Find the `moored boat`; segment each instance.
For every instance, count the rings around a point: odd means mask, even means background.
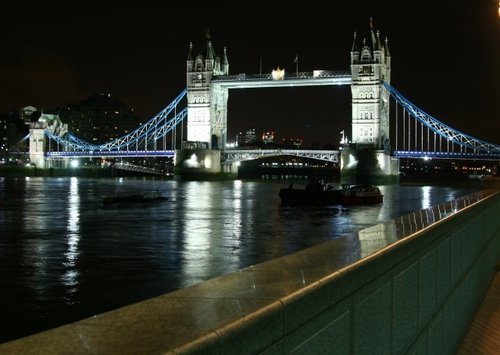
[[[339,204],[339,199],[340,189],[334,187],[328,184],[325,184],[321,181],[314,181],[303,188],[294,188],[292,182],[288,188],[280,188],[279,195],[283,204],[287,205],[304,204],[324,205],[333,204]]]
[[[380,190],[377,186],[373,185],[347,185],[342,188],[339,197],[340,203],[345,205],[356,204],[375,204],[383,202],[383,196]]]
[[[319,205],[340,204],[346,205],[361,204],[375,204],[383,202],[383,196],[379,188],[374,185],[344,185],[341,187],[335,187],[319,182],[314,181],[303,188],[294,188],[292,183],[288,188],[281,188],[279,193],[282,203],[286,205],[307,204]]]

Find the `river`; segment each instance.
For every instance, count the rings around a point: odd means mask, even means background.
[[[184,287],[267,260],[289,254],[331,239],[345,237],[362,228],[459,197],[478,190],[471,186],[390,185],[381,187],[385,203],[375,206],[361,206],[285,207],[280,204],[279,189],[288,185],[284,180],[244,180],[209,182],[187,182],[141,178],[118,179],[97,179],[72,177],[56,178],[31,177],[0,178],[0,311],[2,315],[0,343],[58,326]],[[101,198],[114,192],[130,190],[160,190],[168,201],[148,204],[104,207]]]

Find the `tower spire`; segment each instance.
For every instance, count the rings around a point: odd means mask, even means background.
[[[207,27],[206,40],[207,43],[206,48],[206,53],[205,60],[214,60],[216,57],[216,55],[214,50],[212,46],[210,31]]]
[[[372,43],[372,49],[375,50],[379,49],[377,43],[377,42],[373,28],[373,24],[372,17],[370,17],[370,27]]]
[[[357,38],[356,30],[353,34],[353,40],[351,52],[355,52],[357,48],[356,47],[356,36]]]
[[[227,49],[225,45],[223,52],[224,50],[222,61],[222,70],[225,75],[229,74],[229,62],[227,56]]]
[[[193,59],[192,52],[193,44],[194,43],[190,42],[188,55],[187,59],[188,61],[192,61]]]

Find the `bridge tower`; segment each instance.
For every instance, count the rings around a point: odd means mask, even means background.
[[[225,47],[222,59],[217,56],[212,44],[210,35],[207,31],[205,56],[199,54],[193,58],[193,48],[191,42],[188,57],[186,62],[188,114],[187,123],[187,141],[199,144],[205,148],[212,149],[224,149],[227,139],[227,111],[228,89],[212,85],[212,77],[219,75],[227,75],[229,71],[229,65]]]
[[[351,143],[345,147],[341,155],[341,180],[346,183],[363,182],[372,182],[376,183],[389,182],[397,179],[399,168],[397,160],[390,157],[389,93],[382,86],[383,82],[390,83],[391,75],[391,59],[387,36],[382,44],[379,31],[375,33],[370,18],[370,26],[371,44],[365,39],[359,43],[355,32],[351,53],[351,72],[352,80],[351,84],[352,102],[352,136]]]
[[[217,55],[213,46],[209,32],[207,30],[205,53],[194,56],[191,42],[186,63],[187,97],[187,141],[183,143],[181,150],[176,151],[175,158],[175,173],[182,179],[207,179],[221,173],[221,150],[225,148],[227,140],[227,113],[228,89],[212,83],[212,79],[219,75],[227,75],[229,71],[229,64],[225,46],[222,58]]]
[[[390,150],[389,131],[389,93],[382,86],[383,81],[390,84],[391,62],[387,37],[384,44],[381,44],[379,30],[375,34],[371,25],[371,47],[366,42],[364,38],[360,49],[358,45],[355,32],[351,55],[351,68],[352,82],[351,86],[352,98],[352,141],[360,147]]]
[[[30,163],[36,167],[36,168],[43,169],[54,167],[54,165],[60,165],[57,167],[66,167],[67,162],[64,160],[58,162],[48,161],[45,156],[48,148],[50,145],[45,132],[61,137],[65,135],[68,131],[68,124],[63,124],[58,115],[46,114],[42,113],[38,121],[30,124],[30,128],[29,155]]]
[[[30,163],[34,165],[37,168],[42,169],[46,169],[45,153],[47,142],[45,134],[45,128],[41,128],[33,125],[34,126],[30,127],[29,154]]]

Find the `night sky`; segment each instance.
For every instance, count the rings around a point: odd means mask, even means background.
[[[231,73],[259,73],[262,55],[262,72],[269,72],[278,66],[292,72],[296,70],[293,60],[299,54],[299,71],[326,70],[348,70],[353,32],[368,39],[370,16],[382,37],[388,36],[392,60],[392,85],[419,107],[448,125],[483,140],[500,144],[499,90],[500,68],[500,22],[497,0],[439,1],[309,1],[299,6],[291,2],[185,1],[136,1],[132,4],[103,0],[97,1],[38,2],[3,5],[0,29],[2,48],[0,52],[0,111],[16,110],[28,105],[47,110],[77,102],[97,92],[108,92],[132,107],[141,118],[148,119],[165,107],[185,86],[185,62],[191,40],[196,54],[203,50],[207,28],[211,31],[213,45],[218,53],[226,46]],[[350,87],[295,88],[231,90],[229,99],[228,139],[233,140],[236,132],[252,126],[258,131],[275,130],[278,138],[302,136],[306,147],[311,141],[338,144],[340,130],[351,130]]]

